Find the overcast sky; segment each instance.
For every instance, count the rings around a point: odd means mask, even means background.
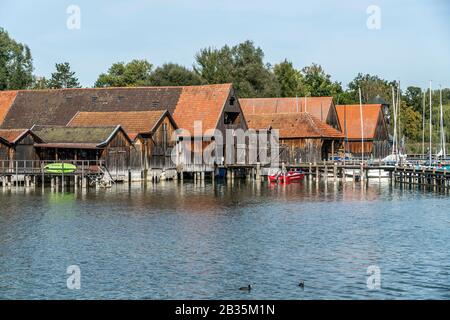
[[[220,47],[225,44],[232,45],[250,39],[264,50],[266,62],[273,64],[287,58],[300,68],[313,62],[320,63],[331,76],[345,85],[359,72],[375,74],[390,80],[400,79],[403,85],[426,86],[430,79],[450,88],[450,0],[316,0],[312,1],[282,0],[90,0],[53,1],[49,0],[0,0],[0,26],[6,29],[15,40],[29,45],[32,51],[36,75],[48,77],[54,68],[55,62],[69,61],[83,86],[92,86],[100,73],[105,72],[112,63],[144,57],[156,66],[166,62],[176,62],[191,68],[196,51],[207,46]],[[66,12],[69,5],[77,5],[81,11],[80,29],[69,29],[66,22],[71,15]],[[373,4],[380,9],[381,19],[377,20],[372,10],[368,15],[367,10]]]

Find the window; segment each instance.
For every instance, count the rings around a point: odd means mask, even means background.
[[[234,105],[235,99],[235,97],[231,97],[229,101],[229,103],[230,105]]]
[[[239,112],[225,112],[224,115],[224,124],[229,125],[229,124],[233,124],[237,123],[237,121],[239,117]]]

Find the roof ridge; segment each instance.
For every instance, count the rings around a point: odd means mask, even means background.
[[[193,88],[212,87],[217,86],[215,87],[224,86],[222,87],[232,86],[232,83],[221,83],[217,84],[205,84],[201,85],[179,86],[136,86],[122,87],[124,86],[118,87],[94,87],[86,88],[88,87],[80,88],[72,88],[50,89],[51,88],[45,89],[24,89],[18,90],[0,91],[3,92],[48,92],[83,91],[92,91],[111,90],[115,90],[124,89],[128,90],[139,89],[158,89],[181,88]]]

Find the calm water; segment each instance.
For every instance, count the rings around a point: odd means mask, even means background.
[[[0,191],[0,298],[15,299],[86,299],[112,298],[151,299],[381,299],[450,299],[450,198],[430,193],[391,189],[386,185],[373,184],[365,191],[357,185],[310,185],[306,182],[284,186],[271,186],[241,182],[234,185],[218,184],[195,185],[168,182],[144,190],[137,186],[129,190],[124,187],[95,191],[88,194],[58,194],[40,190],[29,192],[22,190]],[[66,267],[77,264],[81,269],[81,290],[69,290],[66,286]],[[376,264],[381,270],[381,289],[375,292],[367,289],[367,268]],[[254,286],[250,294],[237,289],[250,283]],[[305,290],[296,286],[301,279],[305,279]]]

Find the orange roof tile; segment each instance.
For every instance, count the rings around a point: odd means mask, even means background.
[[[248,124],[249,128],[256,129],[278,129],[280,138],[332,138],[339,139],[344,138],[344,134],[339,131],[324,123],[309,113],[305,112],[301,112],[299,113],[284,113],[262,114],[250,114],[246,115],[246,120]]]
[[[325,122],[329,112],[333,104],[333,97],[306,97],[308,98],[302,97],[293,98],[253,98],[239,99],[240,104],[245,116],[252,114],[262,114],[285,113],[307,112],[311,114],[315,117]]]
[[[120,125],[127,133],[132,140],[136,138],[138,134],[145,133],[150,133],[161,119],[166,113],[169,115],[166,110],[158,110],[156,111],[147,111],[125,112],[79,112],[74,117],[67,125],[70,127],[82,127],[105,126],[115,126]]]
[[[361,118],[360,107],[359,103],[354,105],[337,105],[336,107],[341,128],[344,133],[346,133],[348,139],[362,139],[361,128]],[[373,139],[375,136],[377,126],[380,116],[382,116],[382,104],[364,104],[362,107],[363,127],[364,131],[363,133],[365,139]]]
[[[13,102],[17,94],[17,91],[0,91],[0,125],[1,125]]]
[[[190,131],[192,136],[194,133],[194,122],[199,120],[202,121],[203,134],[207,129],[216,129],[223,108],[231,91],[232,84],[217,84],[219,85],[196,86],[188,86],[182,87],[182,91],[174,112],[173,116],[179,128]]]
[[[4,130],[0,130],[0,137],[7,141],[11,144],[13,144],[20,138],[30,130],[26,129],[6,129]]]

